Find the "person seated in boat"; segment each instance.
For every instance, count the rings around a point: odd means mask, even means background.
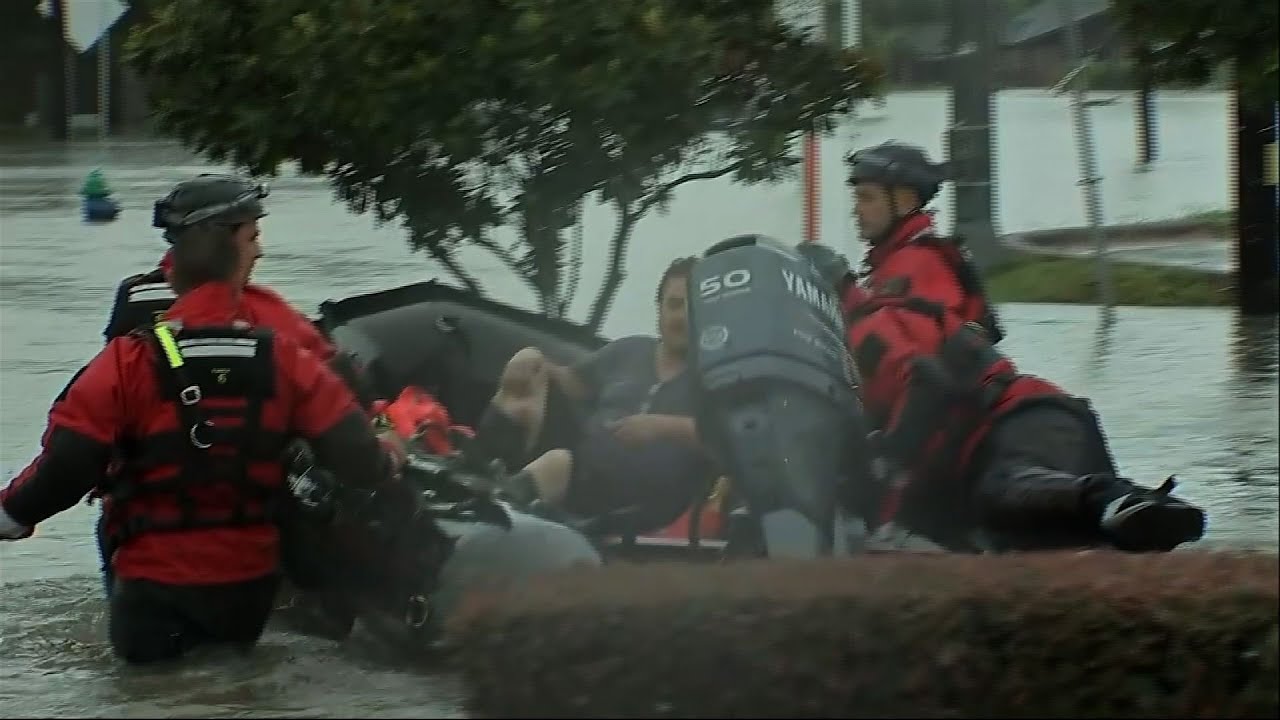
[[[690,508],[714,478],[713,463],[701,443],[695,428],[693,379],[686,369],[688,345],[687,303],[689,278],[695,257],[674,260],[663,274],[656,293],[659,333],[657,337],[637,335],[614,340],[572,367],[556,365],[535,348],[523,348],[508,362],[491,405],[478,425],[475,450],[485,457],[501,459],[508,468],[522,468],[504,481],[500,492],[514,504],[525,506],[538,502],[583,518],[626,513],[625,532],[639,533],[666,526]]]
[[[945,175],[919,148],[890,142],[854,153],[849,159],[857,220],[868,246],[865,283],[859,284],[836,264],[827,263],[830,280],[839,286],[848,323],[847,343],[863,380],[860,390],[878,432],[878,452],[903,471],[884,499],[879,520],[905,526],[954,549],[1035,549],[1107,545],[1128,551],[1165,551],[1203,536],[1205,511],[1170,494],[1172,477],[1157,489],[1143,488],[1119,474],[1091,404],[1044,379],[1020,371],[996,346],[1004,334],[974,266],[957,240],[938,235],[926,206],[936,195]]]

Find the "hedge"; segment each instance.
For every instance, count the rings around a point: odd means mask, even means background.
[[[475,598],[450,626],[450,647],[469,689],[471,710],[482,715],[512,717],[1156,717],[1280,717],[1278,574],[1275,555],[1188,553],[1133,555],[1098,551],[990,556],[882,555],[821,561],[747,562],[716,566],[620,565],[548,576],[514,594]]]

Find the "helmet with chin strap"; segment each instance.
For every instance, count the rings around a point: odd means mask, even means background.
[[[204,222],[214,222],[225,225],[237,225],[259,219],[266,215],[262,202],[269,194],[267,186],[238,176],[221,174],[202,174],[191,179],[180,182],[163,198],[154,202],[153,227],[163,229],[165,239],[171,243],[184,230]]]
[[[927,204],[938,194],[942,182],[947,181],[945,164],[935,164],[930,161],[926,153],[919,147],[893,141],[889,141],[878,145],[853,152],[845,159],[850,168],[848,180],[849,184],[872,183],[881,184],[887,188],[902,187],[910,188],[918,194],[922,206]]]

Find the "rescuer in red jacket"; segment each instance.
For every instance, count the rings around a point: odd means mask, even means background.
[[[854,153],[849,159],[860,231],[869,244],[864,284],[845,282],[842,297],[848,320],[848,344],[863,381],[862,393],[869,417],[877,428],[878,449],[912,480],[891,489],[882,500],[880,520],[893,520],[955,549],[989,546],[1019,549],[1107,544],[1130,551],[1161,551],[1202,537],[1205,519],[1204,511],[1170,495],[1172,478],[1155,490],[1144,489],[1119,476],[1091,405],[1043,379],[1018,372],[1012,361],[995,348],[1003,332],[974,267],[960,241],[939,236],[925,207],[937,193],[945,175],[919,148],[890,142]]]
[[[157,220],[172,233],[175,253],[171,281],[180,298],[166,313],[166,323],[114,339],[74,378],[53,406],[40,457],[0,492],[0,539],[26,538],[38,522],[69,508],[90,491],[104,496],[106,527],[116,579],[110,602],[110,637],[117,655],[136,663],[175,658],[197,643],[224,641],[250,648],[256,642],[273,607],[279,572],[279,535],[273,513],[288,492],[281,458],[285,444],[297,436],[309,441],[317,461],[343,483],[372,486],[405,502],[407,488],[391,481],[398,469],[346,387],[319,359],[286,336],[250,326],[238,318],[242,283],[256,255],[262,192],[242,181],[239,192],[220,204],[194,212],[157,205]],[[124,453],[119,471],[107,474],[117,452]]]
[[[260,237],[255,237],[252,247],[232,284],[241,287],[234,319],[288,338],[329,365],[356,395],[362,406],[369,408],[376,399],[365,378],[347,355],[338,352],[306,316],[299,312],[274,290],[249,281],[262,253]],[[237,176],[205,173],[180,182],[157,203],[152,225],[162,230],[166,241],[171,243],[182,229],[174,224],[176,218],[196,218],[188,224],[206,222],[231,223],[256,221],[267,215],[262,201],[270,194],[266,186],[251,183]],[[164,255],[154,270],[125,278],[119,285],[104,337],[108,341],[159,321],[177,298],[168,281],[174,253],[172,247]],[[101,517],[98,526],[104,588],[109,596],[113,579],[103,537]]]

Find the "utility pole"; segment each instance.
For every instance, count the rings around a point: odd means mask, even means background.
[[[950,38],[951,95],[946,143],[953,184],[952,208],[956,235],[964,238],[976,263],[983,267],[998,263],[1004,254],[997,235],[995,220],[997,197],[994,183],[995,153],[995,109],[993,101],[998,63],[997,35],[1000,24],[995,0],[950,0]]]
[[[803,141],[803,241],[810,243],[820,242],[821,209],[820,140],[813,131],[805,133]],[[846,46],[845,30],[846,26],[846,13],[852,4],[856,10],[859,0],[822,0],[822,24],[824,40],[836,52],[842,51]]]
[[[1090,60],[1082,48],[1073,0],[1059,0],[1060,16],[1066,39],[1068,54],[1078,65],[1053,89],[1060,94],[1069,84],[1072,89],[1071,110],[1078,154],[1080,177],[1079,183],[1083,188],[1086,213],[1091,236],[1094,242],[1096,280],[1099,304],[1107,308],[1114,306],[1107,257],[1107,245],[1100,191],[1101,177],[1098,168],[1087,95],[1087,80]]]
[[[1280,311],[1280,219],[1277,214],[1280,206],[1280,184],[1278,178],[1277,142],[1280,138],[1280,104],[1265,102],[1249,96],[1236,78],[1231,96],[1229,119],[1232,135],[1230,139],[1232,166],[1232,197],[1235,214],[1237,302],[1243,315],[1275,314]]]
[[[1150,170],[1157,157],[1158,151],[1155,104],[1155,84],[1150,65],[1150,48],[1140,44],[1135,53],[1136,57],[1138,88],[1135,100],[1135,126],[1137,134],[1137,154],[1136,169],[1140,172],[1145,172]]]

